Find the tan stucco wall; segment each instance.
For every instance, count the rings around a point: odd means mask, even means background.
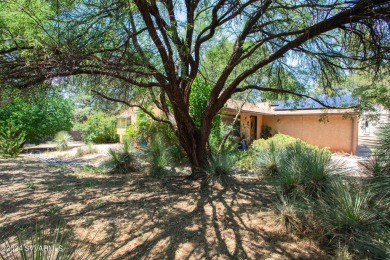
[[[271,127],[275,131],[295,137],[320,147],[327,147],[334,152],[343,152],[355,154],[357,145],[357,132],[358,130],[357,119],[350,119],[352,118],[343,119],[342,115],[328,115],[328,123],[319,122],[319,115],[313,115],[307,116],[303,115],[301,116],[263,116],[263,124]]]
[[[120,139],[120,143],[123,143],[124,141],[124,136],[126,132],[126,128],[117,128],[117,134],[118,134]]]

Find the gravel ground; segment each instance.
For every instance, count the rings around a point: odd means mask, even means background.
[[[366,175],[362,174],[359,170],[359,162],[369,159],[367,158],[361,157],[348,154],[343,154],[336,153],[332,154],[332,160],[339,162],[342,162],[344,167],[348,170],[346,175],[352,177],[367,177]]]
[[[90,166],[99,166],[107,157],[110,149],[120,149],[121,145],[120,143],[108,144],[96,144],[92,147],[96,149],[96,153],[88,154],[81,156],[76,155],[78,149],[88,149],[88,146],[82,142],[72,142],[69,149],[65,151],[55,151],[55,144],[43,144],[36,146],[27,146],[24,152],[27,156],[40,159],[47,162],[75,166],[89,165]],[[332,156],[332,160],[342,163],[348,171],[347,171],[346,175],[352,177],[367,177],[359,172],[359,162],[367,159],[368,158],[348,154],[334,153]]]
[[[94,153],[86,154],[82,156],[78,156],[77,153],[78,149],[86,150],[90,147],[82,142],[72,142],[69,149],[64,151],[56,151],[56,144],[42,144],[35,146],[27,146],[23,153],[24,153],[24,156],[35,158],[51,163],[61,164],[73,166],[80,166],[84,165],[89,166],[99,166],[103,161],[107,159],[109,150],[112,149],[120,149],[121,144],[117,143],[111,144],[96,144],[92,146],[96,151]]]

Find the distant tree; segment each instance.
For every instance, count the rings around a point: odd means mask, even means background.
[[[369,71],[362,73],[355,73],[346,78],[346,87],[351,91],[353,95],[360,98],[360,103],[362,111],[375,111],[375,106],[380,105],[387,109],[390,109],[390,77],[389,72],[380,74],[375,77],[371,76],[376,74],[374,71]]]
[[[78,125],[77,128],[81,130],[84,141],[88,143],[113,143],[118,142],[118,136],[116,132],[116,118],[112,116],[109,116],[101,111],[98,111],[88,117],[86,121]]]
[[[57,92],[53,90],[39,90],[31,93],[23,93],[19,91],[3,91],[0,100],[0,128],[7,129],[12,125],[25,133],[25,138],[31,142],[37,144],[47,137],[52,137],[58,132],[64,130],[68,131],[72,128],[73,106],[71,101],[65,98]]]
[[[264,92],[277,93],[308,97],[308,83],[316,83],[328,88],[333,79],[348,69],[360,68],[360,61],[378,66],[389,59],[389,26],[390,0],[325,1],[239,0],[160,0],[111,0],[103,1],[75,0],[71,1],[15,0],[0,2],[0,83],[23,89],[57,77],[84,75],[94,79],[114,78],[127,84],[146,90],[138,98],[124,99],[113,96],[99,89],[95,93],[112,101],[121,102],[131,107],[138,107],[154,119],[168,124],[173,129],[186,153],[192,166],[192,177],[203,176],[211,155],[207,145],[211,131],[213,119],[233,94],[253,89]],[[212,88],[199,125],[196,124],[189,111],[193,82],[200,72],[207,52],[216,46],[222,46],[226,41],[233,42],[232,46],[225,48],[223,69],[207,79]],[[305,89],[290,89],[284,87],[283,71],[304,83]],[[144,108],[150,100],[162,111],[163,117],[155,116]],[[260,78],[252,77],[259,74]]]

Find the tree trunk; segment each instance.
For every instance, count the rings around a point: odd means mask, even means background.
[[[208,166],[209,159],[211,158],[211,152],[208,146],[208,142],[209,132],[207,129],[196,129],[196,128],[192,131],[187,128],[183,127],[179,127],[178,136],[181,144],[184,149],[189,160],[191,165],[191,174],[189,177],[190,179],[195,180],[202,178],[206,176],[206,171],[205,171]]]

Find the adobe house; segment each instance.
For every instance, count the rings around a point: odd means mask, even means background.
[[[117,134],[119,135],[120,139],[120,143],[123,143],[124,141],[124,135],[126,134],[126,130],[127,126],[128,126],[135,122],[136,118],[136,108],[128,108],[118,116],[116,117],[117,119]]]
[[[326,109],[312,100],[301,100],[290,104],[280,101],[272,103],[267,102],[255,103],[246,103],[242,106],[242,101],[229,100],[221,112],[223,122],[232,124],[238,111],[240,111],[239,119],[235,122],[241,134],[249,143],[256,139],[258,139],[267,131],[271,130],[273,134],[277,132],[295,137],[320,147],[327,147],[333,152],[342,152],[356,154],[358,135],[358,113],[353,109],[342,108],[338,109]],[[120,136],[120,141],[123,142],[123,136],[125,132],[125,127],[135,120],[136,116],[135,109],[127,110],[118,116],[118,127],[117,131]],[[344,101],[348,101],[349,104],[358,102],[347,96],[336,98],[323,98],[323,102],[330,106],[341,107],[345,106]]]
[[[264,132],[270,129],[273,134],[277,132],[295,137],[320,147],[327,147],[333,152],[342,152],[356,154],[358,135],[358,112],[353,109],[326,109],[316,103],[307,100],[301,101],[296,104],[289,105],[284,102],[278,102],[270,103],[266,102],[258,103],[245,103],[241,109],[242,102],[231,100],[225,105],[223,119],[226,122],[232,122],[237,112],[241,108],[239,124],[240,132],[248,142],[250,142],[261,137]],[[327,104],[335,107],[339,104],[328,103]]]

